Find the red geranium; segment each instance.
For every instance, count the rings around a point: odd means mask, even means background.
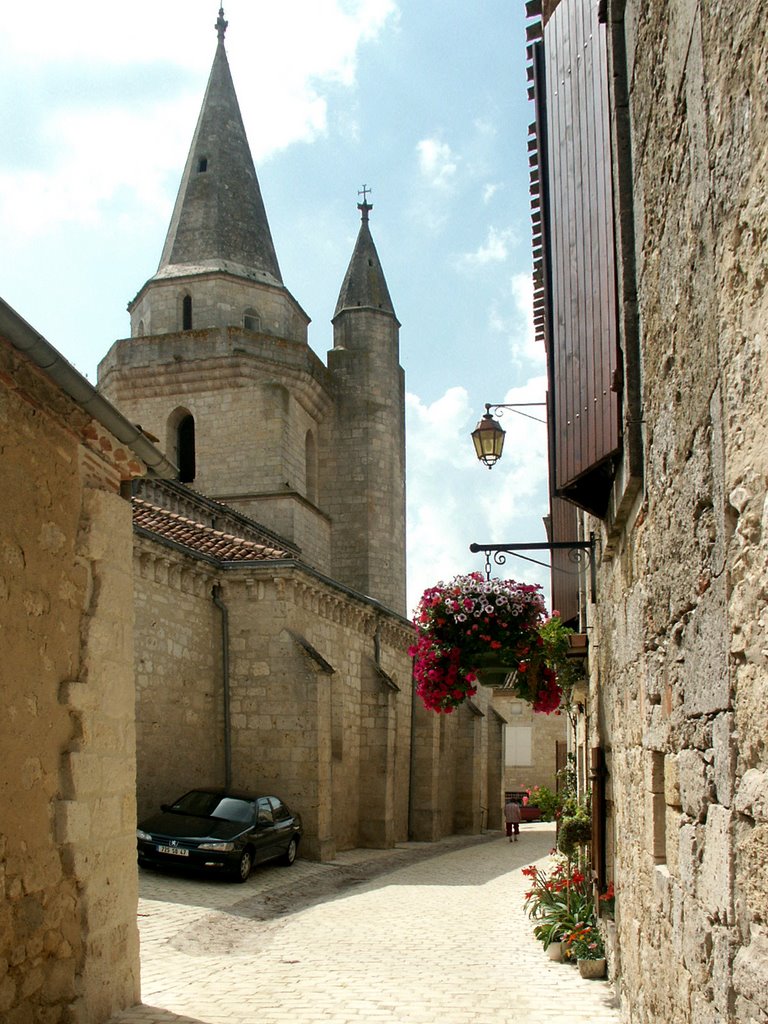
[[[535,711],[549,714],[559,709],[561,693],[555,672],[545,664],[544,642],[538,632],[546,614],[540,586],[518,583],[513,580],[486,580],[480,572],[459,576],[447,584],[441,583],[424,592],[413,620],[419,637],[409,652],[414,658],[414,672],[417,692],[428,709],[448,713],[476,691],[477,671],[486,656],[492,654],[497,662],[518,673],[515,689],[522,698],[530,701]]]

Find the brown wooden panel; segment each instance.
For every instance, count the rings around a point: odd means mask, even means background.
[[[598,22],[598,0],[562,0],[545,25],[543,47],[544,83],[535,84],[540,174],[544,198],[545,246],[547,257],[547,342],[552,400],[553,483],[555,492],[598,515],[604,514],[611,485],[612,457],[619,449],[619,397],[611,388],[618,363],[615,259],[605,30]]]
[[[562,621],[571,625],[578,625],[579,607],[579,591],[580,571],[578,563],[572,560],[567,550],[553,550],[551,554],[551,609],[559,611]],[[566,541],[578,540],[578,511],[574,504],[553,496],[550,500],[550,540],[555,542]]]

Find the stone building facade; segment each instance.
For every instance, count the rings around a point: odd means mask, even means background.
[[[153,463],[161,474],[174,471],[160,453],[11,309],[0,300],[0,476],[3,481],[3,514],[0,518],[2,675],[0,832],[0,1018],[8,1024],[35,1021],[92,1024],[139,1000],[135,818],[135,735],[133,725],[133,608],[131,507],[121,490]]]
[[[530,50],[539,165],[539,323],[549,351],[554,492],[580,508],[582,537],[594,533],[593,573],[586,572],[582,622],[589,636],[589,690],[580,729],[594,788],[593,864],[598,885],[616,882],[616,924],[605,923],[625,1021],[749,1024],[768,1020],[768,659],[765,637],[768,553],[768,384],[766,232],[768,228],[768,122],[763,83],[768,59],[768,12],[763,5],[577,0],[546,3]]]
[[[557,771],[564,766],[567,741],[567,718],[563,715],[546,715],[535,713],[529,703],[509,695],[502,688],[494,691],[493,703],[497,711],[505,720],[504,786],[505,792],[519,793],[540,785],[556,791],[559,785]]]

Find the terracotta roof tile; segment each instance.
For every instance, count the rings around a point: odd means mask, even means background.
[[[261,561],[294,558],[294,553],[268,542],[262,543],[223,532],[205,524],[152,504],[141,498],[133,497],[133,520],[135,526],[182,546],[194,553],[202,554],[223,561]]]

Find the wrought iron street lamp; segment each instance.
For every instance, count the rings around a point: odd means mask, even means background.
[[[582,567],[585,558],[592,571],[592,592],[595,592],[595,535],[591,532],[588,540],[508,544],[470,544],[470,552],[484,554],[486,575],[490,580],[492,560],[496,565],[505,565],[507,553],[533,561],[523,551],[550,551],[567,550],[570,560]],[[502,455],[506,432],[492,414],[492,410],[500,416],[508,409],[546,425],[546,420],[519,410],[528,407],[547,407],[545,402],[526,403],[485,403],[486,411],[471,435],[478,459],[491,469]]]
[[[547,403],[539,402],[509,404],[501,403],[486,403],[485,407],[486,411],[471,434],[477,458],[490,469],[501,457],[504,445],[505,431],[491,413],[492,409],[498,415],[503,414],[499,411],[509,409],[519,414],[542,423],[547,421],[518,410],[524,407],[543,407]]]

